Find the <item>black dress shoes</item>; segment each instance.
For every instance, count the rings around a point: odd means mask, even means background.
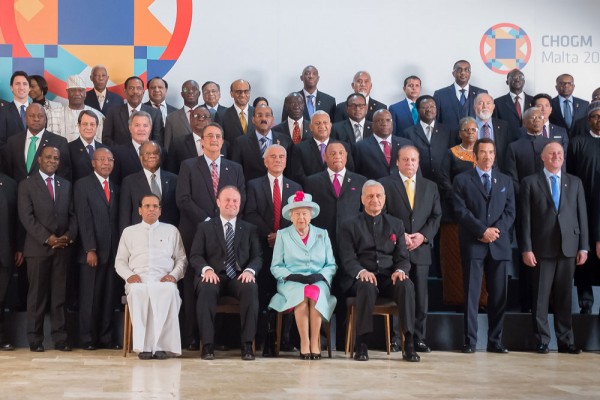
[[[200,350],[200,346],[198,342],[197,341],[193,341],[188,344],[187,349],[189,351],[198,351]]]
[[[368,356],[368,348],[367,343],[358,343],[356,347],[354,356],[354,360],[359,361],[368,361],[369,357]]]
[[[255,357],[254,352],[252,348],[252,343],[250,342],[246,342],[248,343],[242,343],[241,350],[241,359],[245,361],[248,361],[255,360]]]
[[[559,353],[578,354],[579,354],[583,351],[581,349],[577,347],[573,344],[571,344],[565,347],[559,347],[558,350]]]
[[[393,337],[391,342],[390,345],[390,351],[393,352],[399,352],[402,350],[401,339],[397,337]]]
[[[420,362],[420,357],[413,349],[411,350],[405,350],[407,351],[403,352],[402,357],[404,361],[413,362]]]
[[[427,344],[421,339],[416,339],[414,345],[415,351],[420,352],[430,353],[432,351],[431,350]]]
[[[60,342],[55,344],[55,350],[66,352],[68,352],[72,351],[72,348],[65,342]]]
[[[97,349],[96,348],[91,342],[85,342],[87,343],[83,343],[81,348],[84,350],[92,351]]]
[[[44,352],[45,350],[43,345],[41,344],[43,343],[33,343],[31,344],[30,345],[30,351],[35,352]]]
[[[152,353],[150,352],[141,352],[138,354],[138,358],[141,360],[148,360],[152,359]]]
[[[167,353],[164,351],[157,351],[153,354],[152,358],[155,359],[162,360],[166,360],[168,357]]]
[[[472,345],[468,344],[464,344],[461,350],[461,352],[467,354],[471,354],[476,352],[476,347]]]
[[[201,354],[201,358],[204,360],[214,360],[215,358],[214,349],[214,345],[212,344],[207,344],[203,346]]]
[[[12,344],[7,342],[4,342],[0,344],[0,351],[11,351],[15,349],[15,348]]]
[[[548,354],[549,352],[548,344],[544,343],[538,343],[536,347],[536,353],[541,354]]]
[[[487,352],[495,353],[500,354],[506,354],[509,352],[508,351],[503,345],[499,344],[489,344],[487,348]]]

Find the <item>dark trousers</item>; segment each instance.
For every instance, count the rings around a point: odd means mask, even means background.
[[[511,261],[503,261],[493,260],[489,255],[484,259],[473,259],[463,258],[463,273],[465,298],[464,325],[465,345],[475,346],[477,342],[477,335],[478,323],[477,323],[479,303],[483,274],[485,272],[488,295],[488,345],[492,345],[501,344],[501,339],[503,326],[503,322],[507,298],[507,269]]]
[[[258,287],[256,283],[243,283],[237,279],[232,280],[224,276],[220,275],[220,281],[216,284],[203,282],[198,277],[196,285],[197,302],[196,306],[197,318],[201,342],[205,345],[214,343],[214,324],[218,297],[223,295],[235,297],[239,300],[240,304],[241,336],[241,343],[252,342],[255,338],[257,326],[258,312]]]
[[[356,298],[355,306],[356,314],[356,337],[359,338],[363,335],[370,334],[373,330],[373,319],[372,314],[377,298],[381,296],[392,299],[398,305],[400,326],[405,336],[412,338],[414,332],[415,318],[415,299],[414,286],[410,279],[406,279],[402,281],[397,280],[395,285],[389,276],[377,275],[377,285],[357,279],[351,289],[351,294],[354,294]]]
[[[558,257],[556,258],[538,258],[538,265],[532,269],[534,281],[533,305],[532,314],[534,332],[538,343],[548,344],[551,338],[548,322],[548,314],[549,304],[551,298],[554,312],[554,326],[557,338],[558,347],[565,347],[574,343],[573,339],[571,306],[572,294],[572,285],[575,268],[575,258],[568,258]]]
[[[426,324],[428,309],[428,287],[429,265],[418,265],[412,264],[411,269],[409,274],[410,278],[413,283],[415,292],[415,321],[414,336],[415,340],[420,339],[424,339],[426,335]]]
[[[51,327],[52,325],[51,336],[55,344],[65,342],[67,338],[65,311],[66,281],[68,267],[71,259],[69,249],[56,249],[53,256],[41,257],[27,257],[27,271],[29,283],[29,290],[27,298],[27,324],[28,342],[33,343],[40,343],[44,341],[43,327],[45,310],[50,302]]]
[[[0,261],[0,344],[4,344],[7,340],[5,336],[4,321],[4,308],[5,300],[9,282],[11,277],[12,270],[12,266],[5,266]]]
[[[183,346],[187,346],[194,342],[194,343],[198,343],[199,339],[198,327],[198,323],[196,319],[196,296],[194,286],[195,272],[194,268],[188,267],[183,278],[183,317],[182,342]]]
[[[104,346],[108,346],[112,344],[113,297],[115,280],[114,259],[104,264],[100,264],[95,267],[91,267],[86,263],[79,264],[79,328],[80,338],[82,343],[101,344]]]

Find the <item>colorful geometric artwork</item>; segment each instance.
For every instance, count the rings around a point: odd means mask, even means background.
[[[493,26],[486,31],[483,36],[480,43],[480,51],[481,57],[485,65],[491,70],[500,74],[506,74],[513,69],[523,69],[528,62],[532,53],[531,43],[529,37],[524,30],[516,25],[509,23],[500,23]]]
[[[192,17],[192,0],[15,0],[0,2],[0,88],[0,97],[10,98],[10,92],[6,95],[11,74],[17,70],[23,70],[30,74],[39,74],[44,76],[48,82],[50,92],[65,97],[66,77],[78,74],[90,85],[89,76],[93,65],[101,64],[107,67],[110,77],[109,85],[112,91],[122,94],[124,79],[135,74],[145,80],[155,76],[164,76],[173,66],[181,54],[189,35]]]

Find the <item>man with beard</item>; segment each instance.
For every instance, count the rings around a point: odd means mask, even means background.
[[[495,107],[493,98],[487,92],[478,94],[475,98],[473,108],[476,117],[475,118],[478,128],[478,139],[489,138],[495,142],[495,156],[496,164],[501,171],[505,171],[506,154],[509,143],[517,139],[518,136],[511,136],[506,122],[492,117]]]

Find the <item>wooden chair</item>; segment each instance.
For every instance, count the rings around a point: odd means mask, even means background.
[[[283,313],[278,311],[277,315],[276,330],[276,356],[279,356],[280,350],[282,325]],[[332,358],[331,335],[331,327],[329,322],[322,321],[322,328],[325,330],[327,345],[328,358]],[[320,349],[320,342],[319,347]]]
[[[240,314],[240,304],[238,299],[234,297],[230,296],[220,296],[217,301],[216,313],[227,314]],[[255,339],[252,343],[253,352],[256,353],[255,346]]]
[[[391,343],[390,331],[391,327],[390,316],[399,314],[398,313],[397,303],[389,299],[380,297],[377,300],[372,313],[374,315],[380,315],[384,317],[385,324],[386,346],[387,354],[390,355]],[[347,323],[346,342],[345,353],[350,353],[350,357],[353,357],[354,349],[355,323],[356,313],[355,311],[356,297],[350,297],[346,299],[347,311]],[[404,348],[404,338],[402,335],[402,348]]]
[[[127,357],[127,354],[132,352],[132,326],[131,317],[127,302],[127,297],[122,295],[122,303],[124,306],[124,322],[123,345],[123,357]]]

